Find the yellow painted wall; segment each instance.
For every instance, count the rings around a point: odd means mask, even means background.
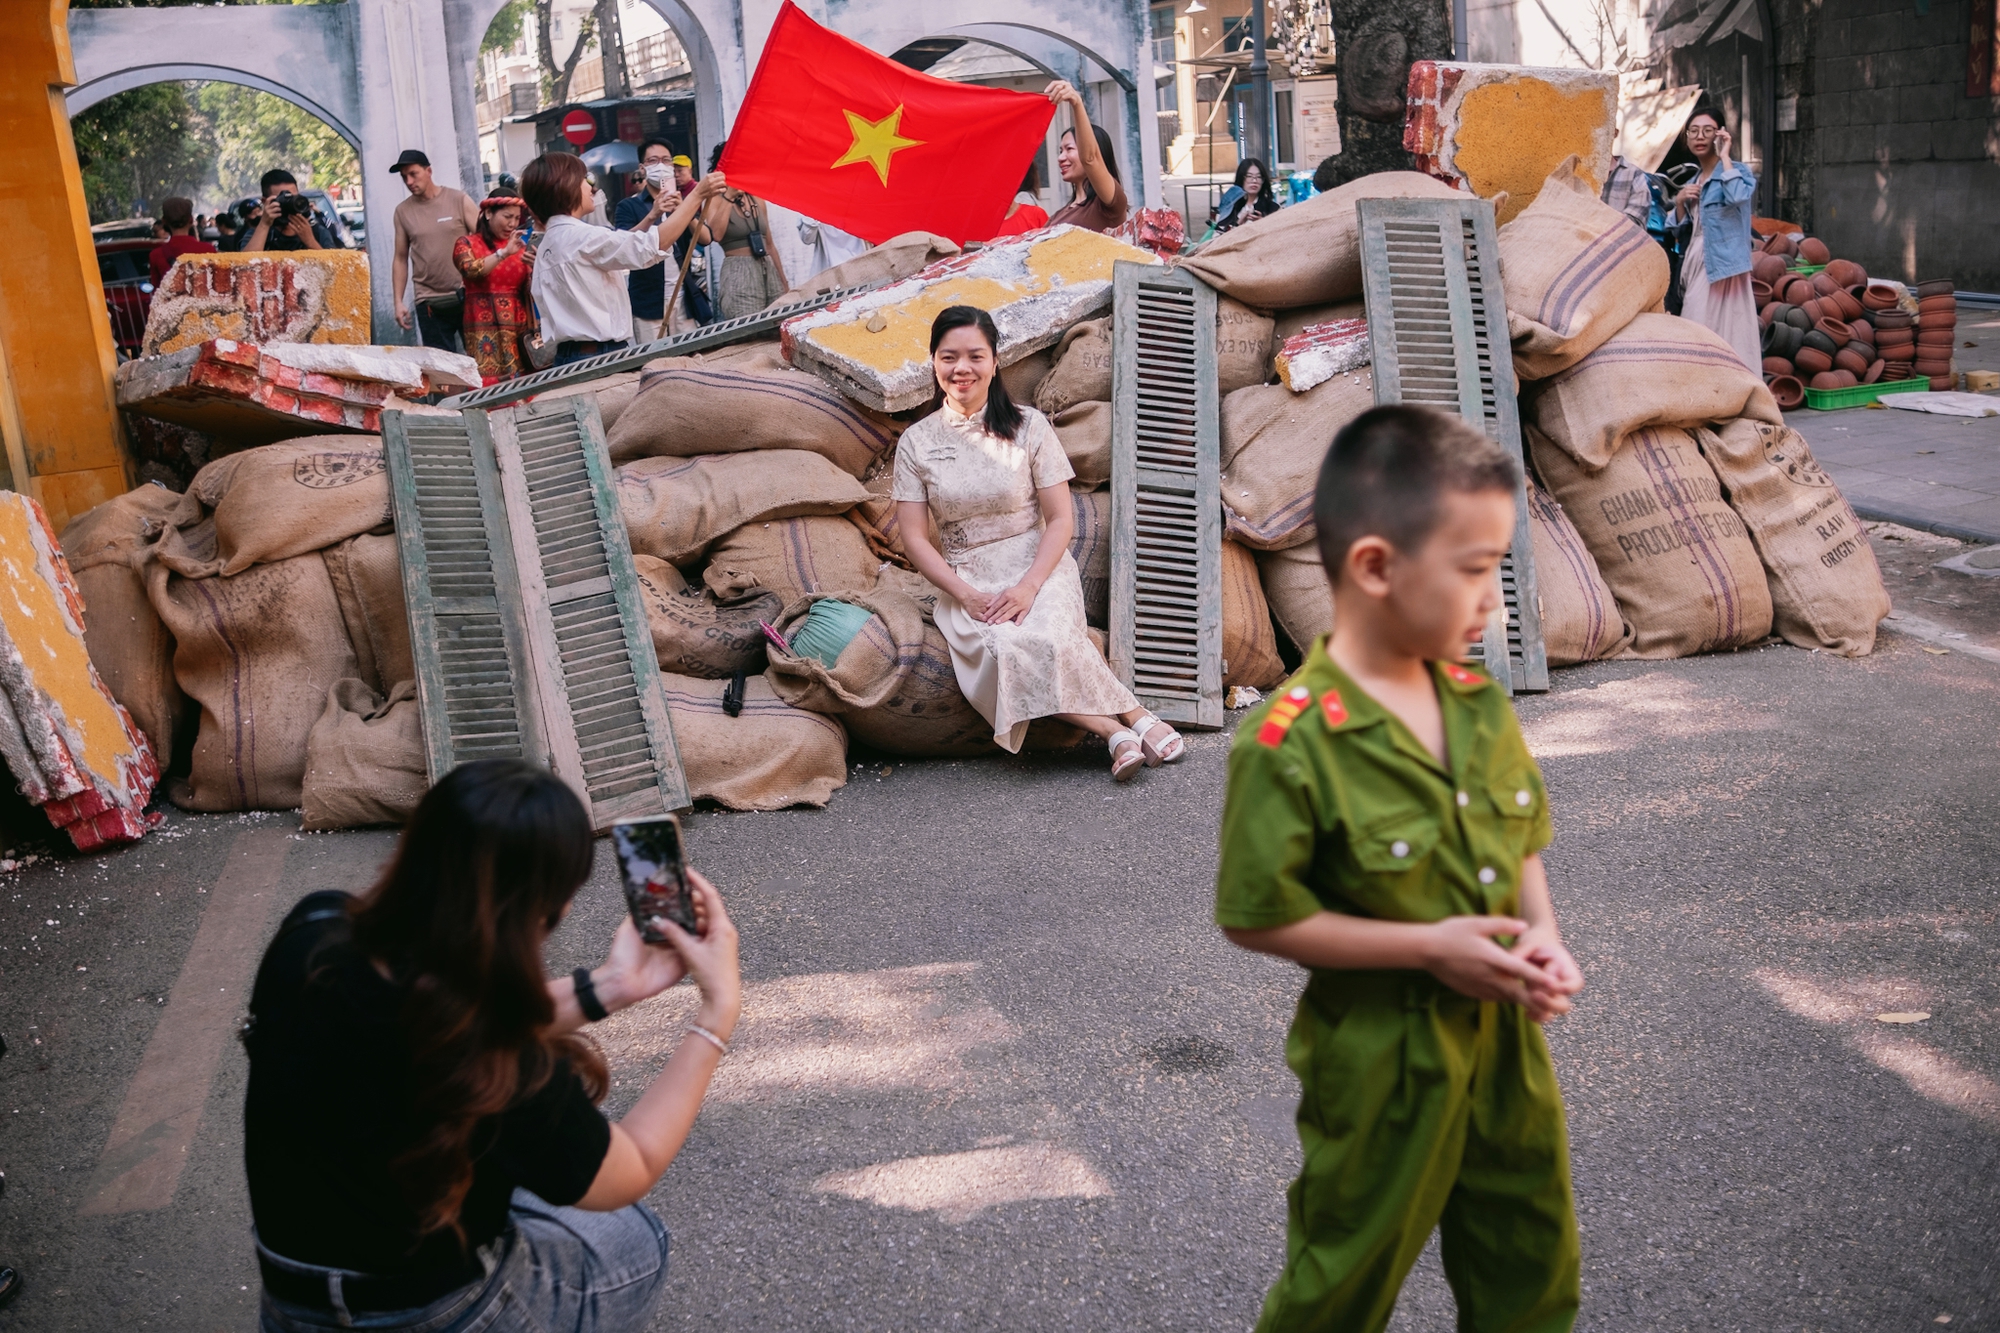
[[[0,3],[0,217],[7,219],[7,261],[0,265],[0,388],[6,400],[0,412],[15,487],[40,499],[58,533],[76,515],[129,488],[127,458],[112,385],[116,358],[63,91],[75,78],[66,29],[68,0],[5,0]]]

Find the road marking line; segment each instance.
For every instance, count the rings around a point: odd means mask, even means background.
[[[1962,637],[1952,637],[1955,632],[1936,622],[1904,612],[1896,612],[1880,623],[1882,629],[2000,665],[2000,651]]]
[[[94,1189],[78,1215],[93,1216],[162,1209],[170,1205],[227,1042],[245,1009],[292,834],[283,829],[252,829],[236,836],[222,873],[209,892],[196,935],[113,1126],[93,1178]]]

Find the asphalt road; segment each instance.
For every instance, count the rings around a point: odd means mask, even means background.
[[[1301,979],[1291,968],[1228,947],[1207,919],[1226,736],[1205,736],[1184,764],[1114,789],[1095,758],[857,763],[828,811],[694,816],[692,852],[723,888],[742,931],[749,997],[739,1039],[690,1142],[651,1200],[673,1233],[672,1277],[655,1329],[1247,1329],[1282,1257],[1283,1189],[1297,1162],[1282,1038]],[[2000,1328],[2000,760],[2000,665],[1888,635],[1876,656],[1854,662],[1777,646],[1684,662],[1606,664],[1558,673],[1554,692],[1519,704],[1557,815],[1550,871],[1568,935],[1590,981],[1578,1011],[1549,1030],[1569,1110],[1585,1259],[1585,1329],[1862,1330]],[[38,862],[0,882],[0,1168],[0,1260],[22,1267],[29,1287],[0,1330],[249,1329],[257,1293],[238,1149],[244,1060],[226,1032],[262,940],[288,902],[321,886],[361,887],[391,845],[388,834],[299,835],[294,816],[175,816],[156,836],[113,856]],[[691,1005],[680,991],[600,1028],[625,1104],[674,1040]],[[553,970],[595,959],[620,910],[604,864],[552,944]],[[1432,1256],[1409,1283],[1396,1330],[1450,1329],[1450,1297]],[[1876,1014],[1917,1011],[1925,1022],[1889,1025]]]

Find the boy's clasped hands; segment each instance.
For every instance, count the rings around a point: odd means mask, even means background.
[[[1582,973],[1552,924],[1538,927],[1518,918],[1486,916],[1455,916],[1432,923],[1424,967],[1441,982],[1472,998],[1520,1004],[1537,1024],[1570,1012],[1572,999],[1584,986]],[[1512,936],[1511,946],[1497,942]]]

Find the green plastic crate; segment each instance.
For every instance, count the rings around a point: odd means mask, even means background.
[[[1787,271],[1789,275],[1813,276],[1823,271],[1828,265],[1789,265]]]
[[[1857,407],[1872,403],[1881,395],[1906,392],[1926,391],[1930,390],[1930,380],[1922,376],[1906,380],[1857,385],[1852,387],[1830,390],[1807,388],[1805,392],[1807,406],[1814,410],[1833,410]]]

